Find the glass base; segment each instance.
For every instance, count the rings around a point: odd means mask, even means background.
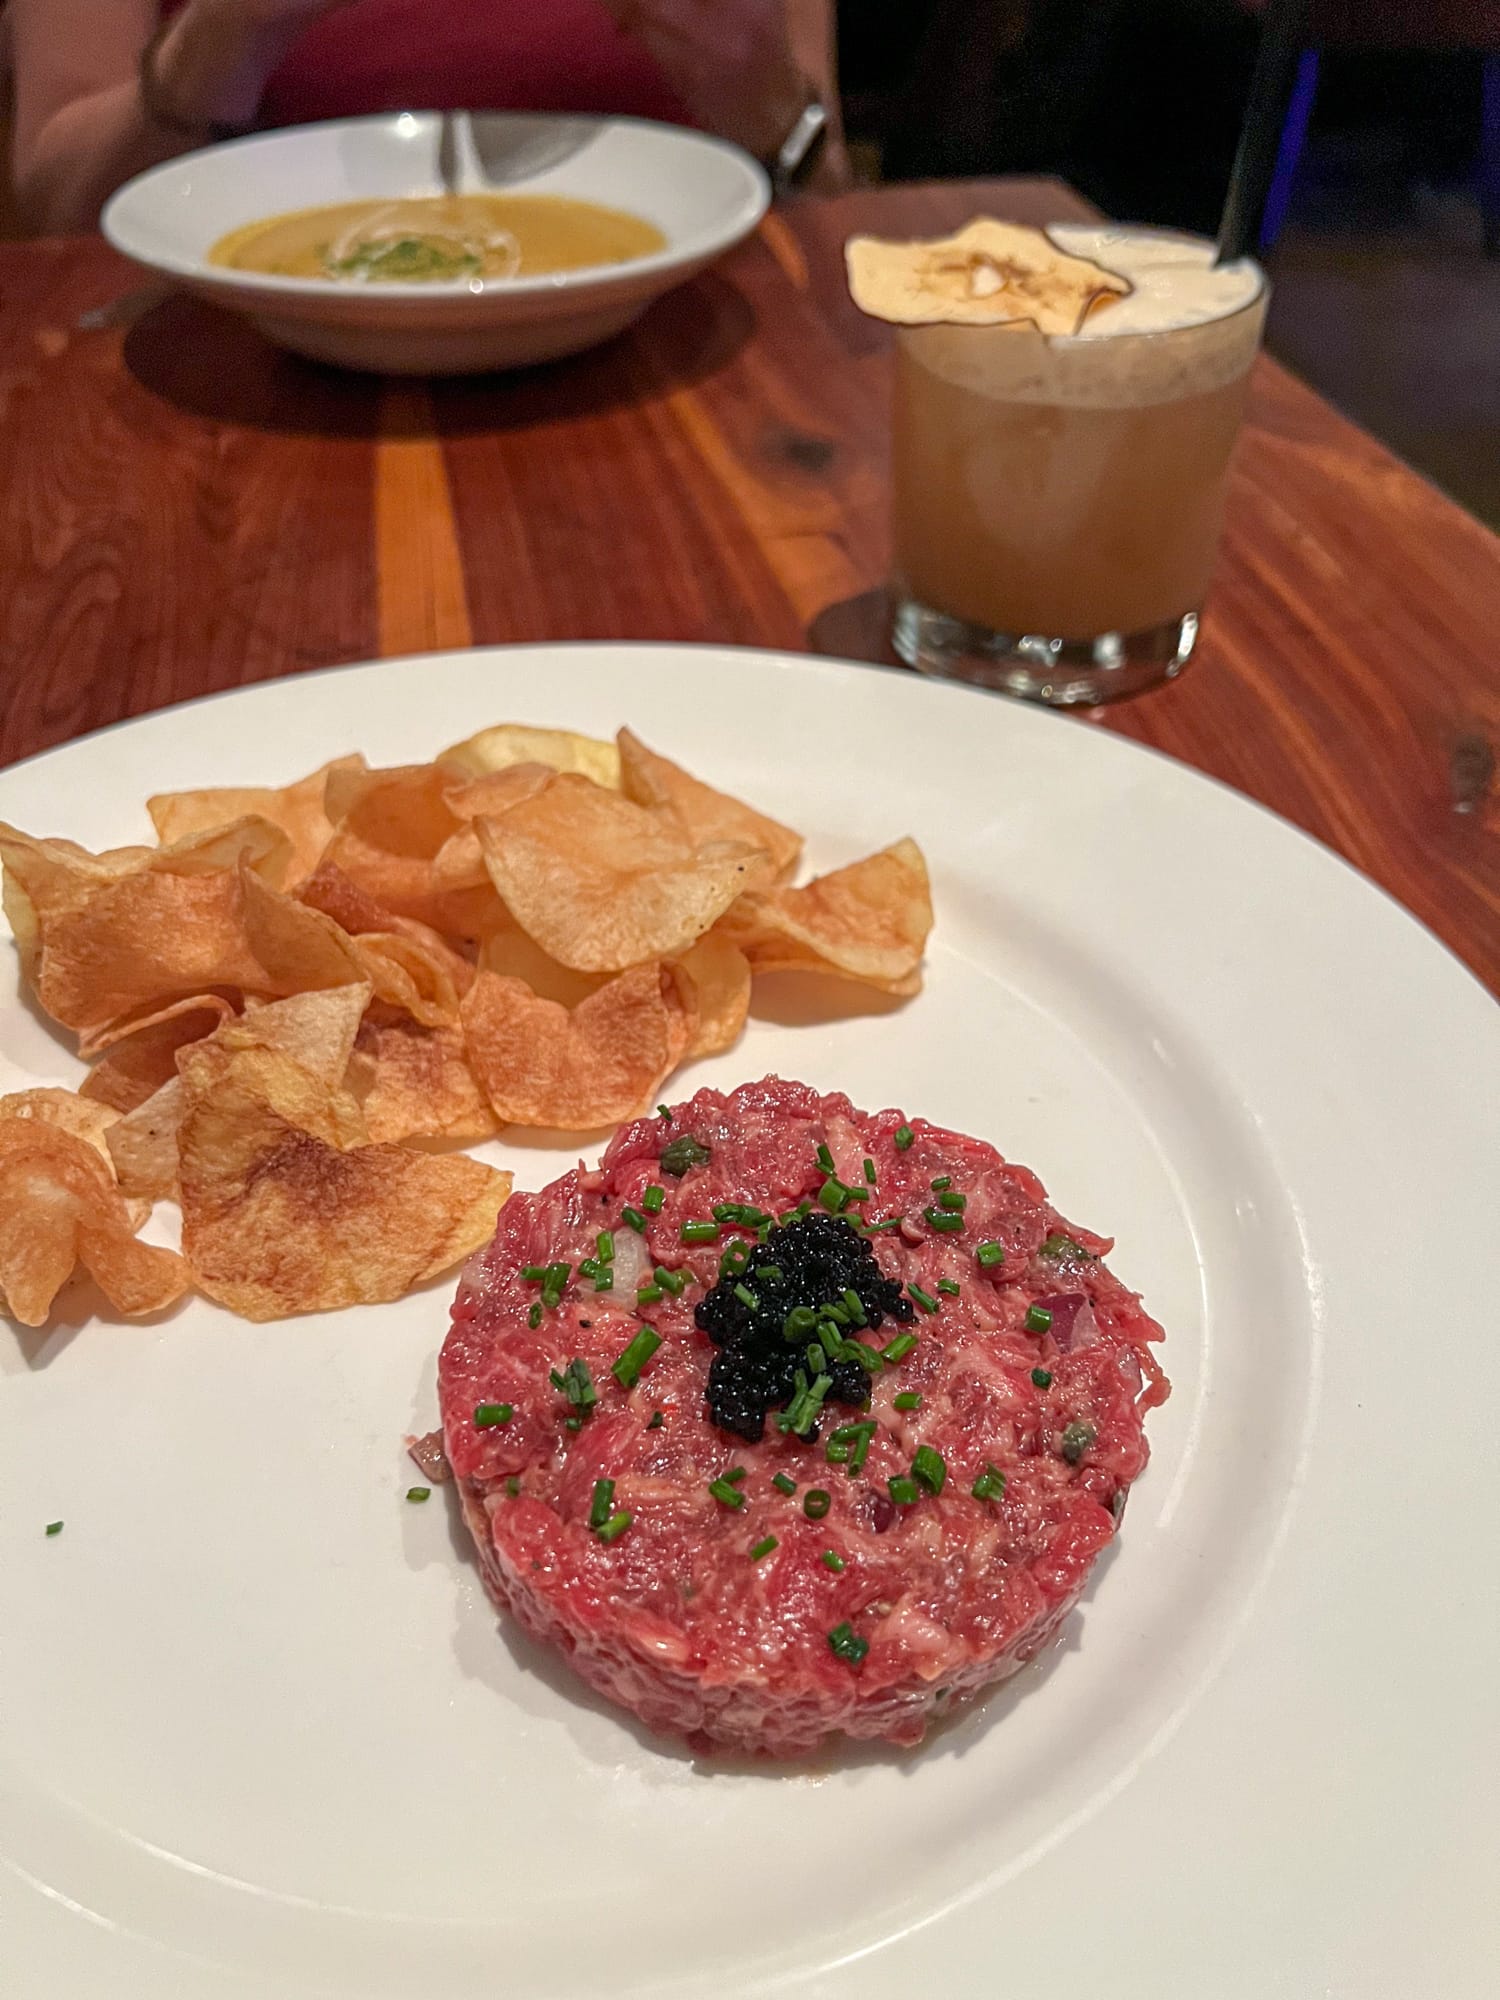
[[[897,602],[892,637],[897,655],[923,673],[959,680],[1058,706],[1093,705],[1134,695],[1174,678],[1187,666],[1196,642],[1199,621],[1195,611],[1144,632],[1104,634],[1092,640],[1072,641],[1031,634],[1008,636],[952,617],[905,597]]]

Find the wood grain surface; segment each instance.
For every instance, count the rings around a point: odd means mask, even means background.
[[[618,638],[744,643],[886,660],[888,339],[847,301],[840,247],[854,228],[901,234],[949,228],[981,210],[1039,222],[1082,212],[1056,183],[1007,181],[880,189],[790,205],[713,271],[657,304],[633,332],[594,354],[523,375],[409,387],[338,373],[278,354],[243,322],[188,299],[141,295],[142,276],[96,241],[0,246],[0,763],[184,697],[337,662],[477,642]],[[1491,747],[1500,744],[1500,541],[1269,361],[1262,363],[1235,471],[1223,554],[1194,667],[1175,686],[1087,718],[1197,765],[1307,828],[1386,887],[1500,989],[1500,814]]]

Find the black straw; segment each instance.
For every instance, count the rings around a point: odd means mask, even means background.
[[[1282,131],[1300,57],[1308,43],[1308,0],[1269,0],[1238,147],[1230,178],[1218,236],[1217,262],[1226,263],[1254,253],[1259,245],[1263,220],[1276,170]]]

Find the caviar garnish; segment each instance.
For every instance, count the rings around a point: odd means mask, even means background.
[[[794,1495],[797,1490],[797,1482],[784,1473],[779,1472],[772,1477],[772,1483],[779,1491],[788,1496]]]
[[[912,1391],[905,1391],[897,1394],[893,1399],[893,1404],[895,1408],[904,1412],[914,1411],[920,1408],[923,1399],[920,1393]]]
[[[908,1506],[913,1504],[919,1499],[919,1490],[915,1481],[909,1477],[897,1475],[889,1479],[887,1483],[891,1500],[898,1506]]]
[[[589,1516],[589,1527],[596,1531],[604,1526],[614,1511],[615,1481],[608,1478],[600,1478],[594,1485]]]
[[[563,1371],[551,1370],[549,1378],[552,1384],[572,1405],[579,1421],[590,1413],[599,1399],[587,1363],[575,1356]]]
[[[1070,1237],[1060,1232],[1053,1232],[1046,1237],[1039,1248],[1038,1255],[1053,1261],[1071,1258],[1084,1261],[1094,1261],[1093,1255]]]
[[[1098,1431],[1093,1424],[1083,1421],[1074,1421],[1063,1430],[1059,1448],[1062,1456],[1071,1464],[1078,1464],[1086,1451],[1095,1441]]]
[[[695,1307],[695,1322],[718,1346],[707,1378],[710,1419],[721,1428],[753,1442],[762,1438],[768,1413],[781,1408],[780,1428],[807,1438],[815,1434],[822,1402],[860,1408],[869,1401],[869,1374],[877,1365],[876,1351],[848,1338],[849,1327],[878,1329],[887,1319],[908,1323],[915,1315],[899,1284],[884,1275],[869,1244],[847,1219],[816,1210],[788,1217],[771,1234],[771,1261],[754,1265],[754,1288],[744,1283],[740,1270],[727,1271]],[[806,1349],[815,1340],[823,1351],[809,1374]]]
[[[768,1535],[749,1550],[749,1559],[753,1562],[759,1561],[772,1552],[778,1545],[778,1538],[774,1535]]]
[[[1052,1323],[1052,1313],[1039,1305],[1033,1305],[1027,1308],[1024,1320],[1026,1330],[1038,1334],[1047,1332]]]
[[[650,1184],[641,1195],[640,1207],[646,1214],[655,1215],[661,1212],[665,1197],[665,1189],[659,1184]]]
[[[627,1205],[622,1208],[621,1219],[625,1224],[638,1233],[644,1233],[646,1227],[645,1216],[633,1206]]]
[[[991,1268],[1004,1262],[1006,1253],[1003,1244],[990,1239],[978,1245],[975,1253],[977,1261],[982,1268]]]
[[[690,1169],[707,1163],[711,1156],[710,1147],[684,1133],[668,1143],[660,1155],[659,1163],[663,1172],[675,1178],[682,1178]]]
[[[940,1454],[931,1446],[921,1445],[914,1455],[912,1466],[913,1477],[935,1497],[941,1494],[946,1480],[946,1466]]]
[[[813,1488],[806,1493],[803,1500],[803,1510],[806,1517],[811,1520],[824,1518],[829,1512],[831,1505],[831,1495],[826,1489]]]
[[[412,1486],[406,1490],[406,1500],[411,1503],[421,1503],[426,1501],[430,1498],[431,1488],[424,1486]]]
[[[847,1621],[832,1629],[828,1636],[831,1649],[839,1657],[852,1665],[858,1665],[869,1651],[869,1642],[856,1634]]]
[[[632,1524],[633,1516],[629,1511],[621,1510],[613,1515],[595,1530],[599,1541],[610,1544],[626,1531]]]
[[[906,1124],[901,1124],[893,1136],[893,1144],[898,1151],[908,1150],[914,1142],[914,1134],[912,1128]]]
[[[972,1496],[982,1501],[994,1500],[998,1501],[1002,1498],[1005,1490],[1005,1475],[987,1461],[984,1470],[971,1487]]]
[[[643,1326],[612,1365],[611,1371],[622,1388],[628,1391],[635,1386],[642,1369],[661,1345],[661,1336],[648,1326]]]
[[[823,1551],[820,1559],[829,1570],[838,1573],[843,1571],[846,1567],[845,1560],[835,1551],[831,1549]]]
[[[476,1428],[485,1428],[503,1426],[511,1422],[514,1414],[513,1406],[508,1403],[480,1403],[474,1410],[473,1420]]]
[[[1039,1389],[1045,1389],[1051,1386],[1053,1378],[1051,1371],[1039,1367],[1031,1370],[1031,1381]]]

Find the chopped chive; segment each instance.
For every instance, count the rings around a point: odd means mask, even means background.
[[[893,1405],[896,1409],[904,1411],[914,1411],[920,1408],[923,1399],[920,1393],[913,1391],[905,1391],[897,1394],[893,1399]]]
[[[823,1551],[820,1559],[826,1568],[836,1573],[844,1571],[846,1567],[845,1560],[833,1549]]]
[[[653,1283],[640,1287],[636,1294],[636,1303],[638,1307],[646,1306],[660,1301],[665,1295],[662,1288],[658,1285]]]
[[[664,1423],[664,1412],[658,1409],[653,1412],[652,1416],[646,1426],[646,1430],[656,1430],[662,1428]]]
[[[919,1490],[915,1481],[908,1477],[899,1475],[890,1478],[887,1483],[891,1500],[900,1507],[915,1504],[919,1497]]]
[[[598,1277],[600,1273],[605,1267],[592,1258],[579,1260],[578,1270],[581,1277],[593,1279]]]
[[[894,1337],[881,1351],[886,1362],[895,1365],[905,1358],[918,1344],[916,1335],[904,1332]]]
[[[520,1496],[521,1490],[521,1480],[519,1476],[513,1475],[506,1480],[506,1490],[509,1497],[516,1498]]]
[[[924,1444],[919,1446],[913,1457],[912,1474],[935,1497],[941,1494],[946,1480],[946,1466],[940,1454],[932,1447]]]
[[[877,1171],[873,1159],[867,1157],[863,1159],[862,1168],[865,1181],[872,1186],[877,1182]]]
[[[841,1342],[835,1358],[854,1362],[872,1376],[881,1373],[882,1362],[879,1352],[861,1341],[850,1339]]]
[[[614,1514],[595,1531],[599,1540],[607,1545],[620,1537],[632,1524],[633,1516],[629,1511],[622,1510]]]
[[[607,1229],[598,1233],[596,1240],[597,1253],[600,1263],[607,1265],[612,1264],[615,1256],[615,1241],[613,1233]]]
[[[564,1420],[564,1428],[570,1432],[575,1434],[581,1430],[584,1419],[582,1415],[572,1415]]]
[[[908,1283],[907,1290],[910,1295],[922,1310],[928,1313],[936,1313],[939,1309],[939,1304],[937,1300],[920,1287]]]
[[[818,1315],[815,1309],[805,1306],[796,1306],[786,1316],[783,1323],[783,1337],[790,1342],[803,1339],[817,1328]]]
[[[960,1287],[955,1281],[945,1278],[937,1281],[937,1292],[949,1296],[959,1296],[961,1291]]]
[[[979,1244],[976,1249],[976,1260],[982,1268],[990,1268],[1004,1262],[1006,1253],[1003,1244],[997,1241],[989,1240]]]
[[[857,1292],[851,1288],[847,1288],[843,1291],[842,1298],[854,1324],[859,1327],[868,1327],[868,1317],[863,1304]]]
[[[614,1510],[615,1481],[609,1478],[600,1478],[594,1484],[588,1524],[591,1529],[596,1531],[606,1523]]]
[[[649,1326],[643,1326],[611,1366],[611,1371],[622,1388],[629,1390],[634,1387],[644,1366],[662,1344],[661,1336]]]
[[[850,1316],[846,1307],[839,1302],[829,1302],[819,1309],[820,1313],[842,1328],[850,1325]]]
[[[736,1485],[742,1484],[747,1476],[747,1468],[740,1466],[732,1466],[721,1476],[730,1483]]]
[[[834,1628],[828,1635],[830,1647],[835,1654],[852,1665],[858,1665],[869,1651],[869,1642],[856,1634],[848,1622],[844,1622]]]
[[[886,1233],[900,1228],[902,1219],[899,1215],[876,1222],[866,1222],[860,1225],[866,1234]]]
[[[962,1213],[967,1207],[967,1196],[957,1190],[945,1189],[938,1195],[938,1206],[942,1211]]]
[[[759,1307],[760,1301],[758,1295],[752,1290],[741,1282],[737,1282],[733,1289],[735,1298],[750,1311],[756,1311]]]
[[[783,1213],[778,1219],[779,1223],[784,1226],[803,1219],[811,1212],[813,1204],[810,1199],[805,1199],[793,1208]]]
[[[791,1496],[797,1492],[797,1483],[786,1474],[779,1472],[772,1477],[772,1484],[785,1495]]]
[[[1097,1429],[1093,1424],[1083,1421],[1074,1421],[1064,1429],[1060,1443],[1060,1452],[1067,1462],[1076,1465],[1097,1437]]]
[[[512,1419],[514,1414],[513,1405],[506,1403],[480,1403],[474,1408],[473,1421],[477,1428],[486,1428],[507,1425]]]
[[[1026,1330],[1036,1333],[1046,1333],[1052,1324],[1052,1315],[1050,1311],[1037,1305],[1030,1305],[1027,1310],[1024,1321]]]
[[[869,1190],[865,1187],[844,1185],[844,1195],[847,1203],[863,1203],[869,1201]]]
[[[656,1109],[658,1117],[668,1124],[672,1122],[673,1114],[670,1108],[664,1104],[659,1104]]]
[[[841,1181],[831,1177],[824,1181],[818,1196],[819,1203],[829,1213],[835,1215],[841,1214],[847,1205],[850,1192]]]
[[[1051,1260],[1075,1258],[1085,1261],[1095,1261],[1091,1253],[1087,1252],[1074,1239],[1060,1232],[1053,1232],[1046,1237],[1039,1248],[1038,1255]]]
[[[598,1398],[588,1365],[580,1358],[575,1357],[562,1372],[551,1370],[549,1378],[552,1384],[574,1407],[580,1418],[590,1413]]]
[[[645,1216],[633,1206],[627,1205],[622,1208],[621,1219],[627,1226],[638,1233],[644,1233],[646,1226]]]
[[[1031,1381],[1038,1389],[1045,1389],[1051,1386],[1053,1379],[1052,1373],[1046,1369],[1038,1367],[1031,1371]]]
[[[673,1139],[660,1155],[659,1164],[662,1170],[669,1175],[680,1179],[692,1168],[705,1164],[711,1158],[710,1149],[694,1138],[685,1134]]]
[[[954,1213],[932,1206],[923,1210],[923,1217],[933,1229],[939,1233],[953,1233],[961,1230],[964,1225],[964,1219],[961,1213]]]
[[[951,1176],[943,1175],[933,1180],[930,1185],[933,1192],[942,1192],[948,1190],[952,1186]]]
[[[726,1508],[737,1509],[744,1505],[745,1497],[727,1477],[720,1477],[708,1483],[709,1494]]]
[[[832,1377],[826,1373],[819,1373],[811,1384],[800,1387],[797,1394],[778,1420],[779,1427],[784,1431],[789,1431],[805,1437],[810,1433],[817,1420],[822,1403],[832,1385]]]
[[[819,1143],[816,1149],[816,1158],[825,1175],[833,1175],[836,1170],[835,1159],[826,1143]]]
[[[640,1202],[640,1207],[646,1214],[655,1215],[661,1212],[665,1196],[665,1188],[659,1184],[649,1184],[643,1193]]]
[[[779,1282],[783,1279],[784,1274],[782,1268],[776,1265],[759,1265],[754,1268],[754,1276],[759,1282],[769,1284]]]
[[[753,1562],[759,1561],[772,1552],[778,1545],[778,1538],[774,1535],[768,1535],[749,1550],[749,1559]]]
[[[406,1490],[406,1500],[411,1503],[421,1503],[426,1501],[430,1498],[431,1488],[426,1486],[412,1486]],[[53,1532],[49,1527],[48,1533]]]
[[[601,1270],[595,1281],[595,1293],[612,1290],[614,1283],[614,1273],[612,1268]]]
[[[1005,1475],[987,1461],[983,1471],[971,1487],[972,1496],[982,1501],[994,1500],[998,1501],[1002,1498],[1005,1490]]]
[[[538,1301],[533,1303],[528,1312],[528,1326],[534,1330],[540,1326],[543,1315],[542,1304]]]
[[[718,1240],[720,1233],[719,1225],[711,1220],[689,1220],[682,1223],[680,1229],[680,1240],[684,1243],[712,1243]]]
[[[803,1500],[803,1512],[807,1519],[814,1520],[824,1518],[829,1512],[831,1505],[831,1495],[826,1489],[812,1488],[806,1493]]]
[[[733,1202],[725,1202],[714,1205],[712,1212],[715,1219],[723,1223],[757,1229],[769,1218],[764,1211],[752,1204]]]
[[[847,1464],[851,1454],[851,1446],[847,1444],[829,1442],[825,1448],[825,1457],[830,1464]]]
[[[523,1279],[529,1282],[543,1283],[549,1277],[549,1267],[534,1265],[524,1266],[521,1275]]]
[[[906,1151],[913,1145],[914,1135],[912,1128],[908,1124],[903,1124],[897,1128],[893,1138],[894,1147],[899,1151]]]
[[[675,1297],[681,1295],[687,1281],[686,1274],[661,1267],[656,1267],[653,1275],[655,1283],[668,1293]]]
[[[841,1343],[835,1343],[832,1354],[820,1338],[819,1343],[810,1343],[804,1353],[815,1376],[823,1367],[826,1360],[832,1358]]]

